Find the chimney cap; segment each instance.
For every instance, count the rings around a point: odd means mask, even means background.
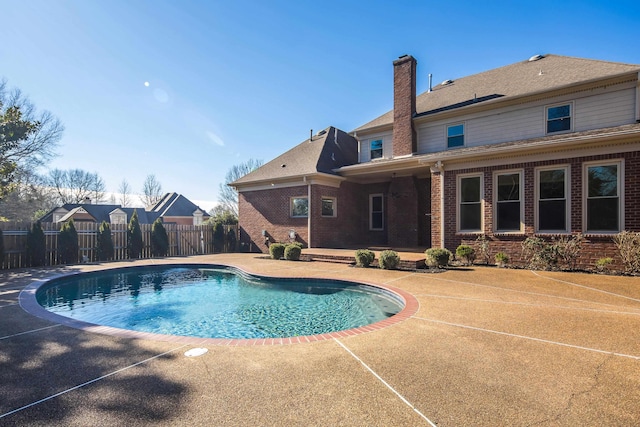
[[[398,65],[409,61],[418,62],[410,55],[406,54],[401,56],[393,62],[394,65]]]

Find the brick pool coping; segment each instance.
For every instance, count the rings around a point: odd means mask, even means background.
[[[322,334],[279,338],[230,339],[226,338],[208,338],[168,335],[136,331],[94,324],[74,319],[53,313],[47,310],[38,303],[36,299],[37,290],[52,280],[82,274],[75,272],[67,274],[53,274],[48,278],[35,281],[21,290],[18,299],[20,307],[30,314],[42,319],[65,326],[93,333],[97,333],[125,338],[140,339],[195,345],[226,346],[253,346],[299,344],[349,337],[383,329],[401,322],[413,316],[419,310],[419,303],[413,295],[401,289],[392,286],[358,281],[340,281],[368,286],[390,292],[401,299],[405,307],[398,313],[384,320],[356,328]],[[264,275],[255,275],[233,265],[216,263],[211,265],[228,267],[250,276],[272,279],[279,279],[280,277]],[[321,277],[298,277],[294,278],[286,277],[287,280],[296,279],[308,280],[317,279],[326,279]],[[157,267],[157,264],[142,264],[141,267],[153,265]],[[106,271],[114,268],[104,268],[96,271]],[[326,280],[334,280],[327,277]]]

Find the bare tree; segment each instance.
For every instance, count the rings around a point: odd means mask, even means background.
[[[149,174],[146,178],[143,185],[143,194],[140,199],[145,207],[149,207],[155,205],[162,197],[162,188],[160,183],[153,174]]]
[[[46,178],[38,175],[32,171],[27,169],[21,169],[16,179],[17,184],[12,186],[12,190],[5,197],[0,200],[0,217],[13,221],[31,221],[39,219],[56,205],[56,199],[55,195],[46,184]]]
[[[105,186],[104,182],[97,173],[92,173],[79,169],[62,170],[55,169],[49,172],[49,185],[54,189],[60,203],[64,204],[69,203],[76,204],[85,202],[88,199],[95,203],[99,203],[105,200]]]
[[[233,182],[256,169],[263,165],[263,160],[249,159],[248,161],[234,166],[227,172],[224,183],[219,185],[219,192],[218,201],[225,211],[227,211],[238,217],[238,195],[236,190],[228,185],[229,183]]]
[[[123,207],[128,207],[131,203],[131,188],[129,184],[126,180],[127,179],[123,179],[118,189],[120,196],[120,205]]]
[[[0,196],[4,193],[11,191],[11,187],[19,177],[26,176],[20,172],[27,170],[31,171],[44,164],[54,156],[57,144],[61,137],[64,129],[60,121],[47,111],[37,112],[35,107],[27,97],[23,95],[19,89],[8,90],[6,80],[0,80]]]

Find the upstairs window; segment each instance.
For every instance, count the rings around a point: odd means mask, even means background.
[[[467,176],[459,177],[458,186],[459,214],[459,222],[458,229],[462,232],[482,232],[482,175],[475,176]]]
[[[447,148],[453,148],[460,147],[464,146],[464,124],[456,124],[458,125],[447,126]]]
[[[572,108],[571,104],[566,104],[549,107],[547,107],[547,133],[552,133],[556,132],[569,131],[571,130],[571,112]]]
[[[617,162],[613,164],[591,164],[586,166],[586,183],[587,187],[586,196],[586,230],[590,232],[618,232],[621,228],[621,221],[620,217],[621,209],[621,197],[620,192],[621,184],[621,163]]]
[[[307,197],[292,197],[291,200],[291,217],[308,217],[308,210],[309,206]]]
[[[518,232],[522,231],[522,172],[514,172],[512,173],[506,173],[496,174],[495,179],[497,189],[496,196],[496,231],[501,232]]]
[[[370,143],[370,157],[373,161],[373,159],[382,158],[383,156],[383,141],[382,139],[378,139],[376,140],[372,140]]]

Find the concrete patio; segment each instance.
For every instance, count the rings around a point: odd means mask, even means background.
[[[256,254],[228,254],[194,257],[4,272],[0,273],[0,425],[93,426],[99,425],[344,426],[531,426],[640,425],[640,278],[473,267],[434,273],[355,268],[342,263],[273,261]],[[361,334],[306,343],[275,345],[202,345],[210,351],[199,357],[185,357],[184,352],[199,345],[194,341],[175,342],[127,338],[79,330],[40,319],[24,311],[18,303],[19,292],[29,284],[64,272],[136,265],[148,263],[216,263],[232,265],[255,274],[288,277],[321,277],[360,281],[398,288],[415,296],[420,306],[413,316],[392,326]]]

